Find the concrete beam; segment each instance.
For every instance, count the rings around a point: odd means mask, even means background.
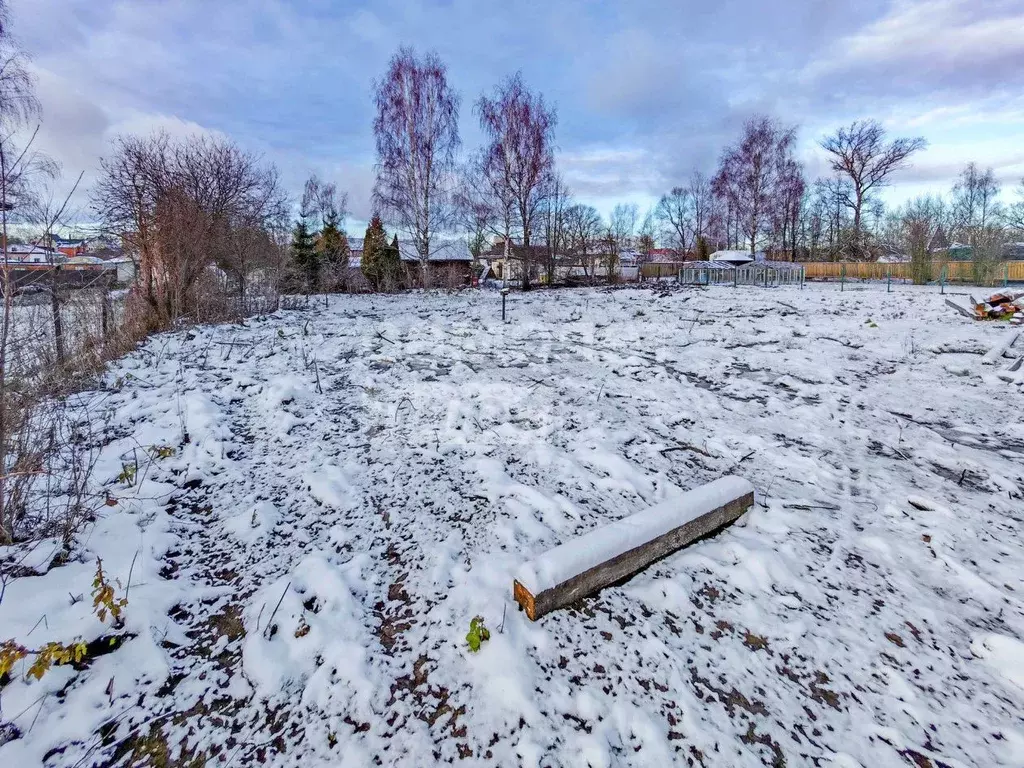
[[[524,564],[517,573],[513,587],[513,597],[532,620],[639,572],[654,562],[735,520],[754,504],[754,489],[750,482],[737,476],[728,476],[687,492],[681,498],[661,504],[609,524],[563,544]]]

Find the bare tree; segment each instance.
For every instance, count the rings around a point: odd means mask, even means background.
[[[775,247],[782,252],[789,251],[791,261],[795,261],[797,256],[797,241],[798,223],[806,190],[806,186],[801,167],[794,159],[790,158],[784,161],[780,173],[773,206],[773,227],[776,237]]]
[[[555,109],[546,104],[542,95],[532,93],[524,84],[520,73],[516,73],[497,87],[492,97],[482,96],[476,105],[481,127],[487,139],[484,155],[484,170],[493,188],[502,190],[496,197],[511,200],[515,209],[522,246],[519,257],[522,262],[522,288],[527,291],[530,286],[531,251],[530,242],[546,181],[554,166],[553,144],[557,115]]]
[[[691,173],[685,185],[676,187],[661,198],[656,208],[656,216],[664,224],[672,239],[674,247],[683,255],[691,249],[695,249],[702,238],[706,241],[710,239],[712,229],[720,223],[721,214],[711,179],[695,168]]]
[[[772,218],[780,200],[779,191],[794,161],[792,155],[796,135],[795,128],[783,126],[776,121],[761,115],[746,122],[741,142],[727,148],[723,154],[712,186],[716,195],[727,203],[733,215],[736,226],[749,246],[751,254],[755,253],[758,241],[769,231]]]
[[[952,215],[955,232],[972,246],[978,247],[983,239],[987,239],[992,227],[1001,222],[1002,212],[998,201],[1000,187],[991,168],[982,171],[972,161],[962,171],[953,187],[952,194]]]
[[[616,204],[610,216],[604,240],[605,249],[605,266],[609,282],[614,282],[615,272],[620,262],[620,254],[625,250],[632,247],[634,234],[636,229],[639,212],[637,204]]]
[[[458,227],[466,234],[470,249],[475,258],[480,259],[490,235],[494,232],[494,225],[496,218],[488,191],[486,180],[481,170],[479,155],[474,155],[459,169],[457,186],[453,196],[455,215]]]
[[[542,222],[545,248],[544,263],[548,286],[553,285],[556,280],[556,270],[559,258],[565,253],[567,239],[567,231],[565,215],[570,203],[570,193],[561,175],[553,172],[548,178],[545,191],[542,196]]]
[[[382,212],[390,214],[397,225],[411,240],[420,260],[423,285],[430,285],[428,273],[432,240],[452,223],[453,208],[451,204],[459,145],[458,124],[460,98],[448,85],[446,67],[434,51],[418,58],[412,48],[402,47],[392,59],[384,79],[376,84],[376,116],[374,124],[377,158],[374,198]]]
[[[819,144],[830,156],[830,165],[833,171],[849,179],[850,185],[842,199],[844,205],[853,211],[853,248],[862,249],[862,214],[864,205],[871,195],[888,184],[890,175],[907,165],[910,155],[926,147],[924,138],[896,138],[887,142],[885,130],[877,120],[854,121],[854,122],[837,130],[835,134],[822,139]]]
[[[0,461],[0,544],[9,544],[13,535],[13,522],[18,503],[10,489],[18,487],[9,483],[9,474],[19,454],[13,438],[21,418],[20,408],[12,402],[9,369],[13,324],[13,301],[15,286],[8,251],[10,215],[26,197],[35,169],[40,168],[32,148],[38,128],[34,131],[25,144],[19,147],[16,142],[16,135],[38,115],[39,106],[34,91],[34,82],[26,67],[22,53],[11,45],[7,35],[7,7],[0,1],[0,226],[2,233],[3,262],[0,276],[3,299],[3,316],[0,328]]]
[[[679,252],[684,253],[688,250],[690,243],[690,233],[693,229],[693,203],[689,189],[677,186],[672,189],[668,194],[662,196],[656,207],[656,214],[669,234],[672,244]]]
[[[644,215],[639,228],[637,238],[636,249],[639,255],[639,264],[642,266],[650,261],[652,251],[656,248],[657,226],[657,220],[655,208],[650,208]]]
[[[14,296],[18,288],[8,250],[10,222],[40,226],[40,236],[34,244],[44,243],[62,221],[77,185],[58,203],[41,188],[48,177],[56,177],[58,165],[34,148],[38,130],[39,106],[25,58],[9,39],[6,3],[0,0],[0,225],[3,253],[0,280],[4,303],[0,331],[0,547],[28,536],[61,536],[67,549],[71,536],[90,512],[86,498],[92,466],[82,445],[90,428],[89,420],[76,415],[73,425],[58,397],[44,403],[43,398],[54,393],[69,380],[64,369],[41,370],[19,365],[38,330],[31,321],[14,323]],[[55,279],[50,281],[55,362],[63,362],[63,332]]]
[[[1006,225],[1013,230],[1020,236],[1024,236],[1024,178],[1022,178],[1017,190],[1017,200],[1006,208],[1003,218]]]
[[[945,200],[938,196],[925,195],[917,197],[890,211],[886,216],[880,236],[885,246],[895,252],[910,255],[912,277],[915,283],[926,283],[934,277],[932,273],[933,255],[930,251],[930,244],[937,230],[941,229],[948,221],[949,212]]]
[[[342,224],[348,214],[348,197],[347,193],[339,191],[335,183],[323,181],[315,173],[305,181],[301,203],[301,208],[310,216],[316,215],[321,230],[332,217],[337,223]]]
[[[194,137],[173,140],[163,132],[148,137],[122,136],[115,139],[111,153],[101,161],[102,174],[93,191],[93,205],[108,235],[119,238],[139,262],[139,290],[150,311],[150,323],[157,328],[184,315],[195,317],[199,305],[198,282],[211,264],[232,263],[230,235],[235,229],[257,227],[269,230],[283,225],[285,203],[275,167],[264,165],[259,157],[243,150],[229,140]]]
[[[716,213],[717,203],[710,178],[700,171],[695,169],[691,174],[688,180],[687,185],[692,214],[692,241],[695,245],[701,238],[708,238]]]
[[[598,243],[604,228],[600,214],[592,205],[576,204],[569,207],[565,213],[567,245],[577,265],[583,270],[585,279],[593,282],[599,248]]]
[[[463,227],[469,233],[471,242],[477,244],[478,250],[482,250],[487,235],[492,234],[501,240],[503,248],[503,259],[507,269],[510,257],[510,246],[516,217],[515,202],[511,188],[504,183],[501,176],[489,172],[486,153],[482,150],[473,155],[463,167],[455,196],[455,209]]]

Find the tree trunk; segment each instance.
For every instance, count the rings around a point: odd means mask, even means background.
[[[59,266],[55,266],[52,272],[51,281],[51,306],[53,322],[55,347],[56,360],[58,367],[63,367],[65,360],[64,338],[63,331],[59,291]]]

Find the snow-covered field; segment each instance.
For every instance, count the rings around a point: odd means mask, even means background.
[[[81,672],[58,666],[38,682],[26,682],[21,665],[2,693],[2,719],[19,735],[0,747],[2,766],[123,764],[206,765],[645,765],[1024,766],[1024,373],[982,356],[1015,332],[1001,323],[974,323],[950,311],[936,291],[847,291],[809,284],[806,289],[580,290],[511,295],[507,325],[493,292],[333,298],[323,307],[160,336],[110,369],[103,388],[80,398],[112,421],[97,472],[117,500],[83,533],[74,562],[7,583],[0,604],[0,636],[28,644],[104,635],[88,599],[96,555],[129,592],[125,628],[134,637]],[[758,503],[733,526],[576,605],[530,623],[511,600],[512,575],[522,562],[570,538],[731,472],[750,478]],[[478,614],[492,633],[478,653],[470,653],[464,637]],[[46,564],[53,550],[40,547],[25,564]],[[118,480],[126,464],[138,467],[131,484]]]

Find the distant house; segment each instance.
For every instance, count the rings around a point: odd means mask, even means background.
[[[475,258],[464,240],[446,240],[432,243],[427,268],[430,286],[455,288],[471,285],[473,276],[472,264]],[[405,268],[408,285],[423,285],[424,279],[420,272],[420,256],[413,244],[406,241],[399,241],[399,254]]]
[[[67,258],[65,264],[70,265],[95,266],[101,266],[107,264],[106,260],[94,255],[77,255]]]
[[[950,248],[950,244],[943,228],[940,224],[936,229],[929,241],[928,246],[928,252],[934,252],[945,251]]]
[[[360,265],[364,247],[364,238],[351,236],[347,237],[350,255],[350,267],[354,266],[358,268]]]
[[[471,284],[473,257],[466,243],[460,240],[437,241],[432,246],[429,261],[430,282],[433,286],[450,287],[458,287]],[[419,275],[419,255],[412,243],[399,240],[399,255],[404,268],[406,285],[419,286],[422,281]],[[364,247],[364,238],[348,237],[350,254],[348,268],[353,271],[360,271]]]
[[[9,263],[28,264],[58,264],[65,262],[65,256],[54,249],[39,245],[30,244],[10,243],[6,249],[6,258]]]
[[[1014,242],[1004,244],[1002,248],[1002,258],[1009,260],[1024,260],[1024,242]]]
[[[910,257],[905,254],[899,253],[889,253],[881,255],[877,260],[877,263],[891,264],[902,263],[907,263],[911,261]]]
[[[973,259],[974,248],[969,245],[957,242],[953,242],[945,249],[949,259],[955,261],[969,261]]]
[[[57,236],[52,236],[50,239],[53,249],[62,254],[69,259],[78,256],[85,254],[87,247],[86,241],[82,239],[67,239]]]

